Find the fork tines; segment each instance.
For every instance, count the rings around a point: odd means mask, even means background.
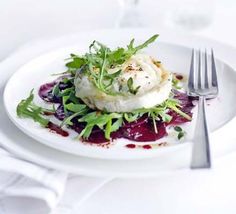
[[[213,89],[214,87],[214,94],[216,93],[217,95],[218,91],[218,84],[216,72],[216,68],[213,50],[211,48],[211,55],[208,55],[206,48],[205,51],[197,50],[192,49],[192,54],[190,70],[188,86],[189,90],[189,94],[195,96],[207,96],[204,89]]]

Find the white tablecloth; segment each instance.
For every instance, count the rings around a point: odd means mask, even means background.
[[[162,213],[235,213],[236,207],[235,199],[236,189],[236,166],[227,163],[236,163],[236,153],[233,153],[222,159],[213,171],[193,172],[183,171],[176,174],[171,177],[160,177],[157,179],[134,179],[130,180],[122,179],[117,179],[111,182],[106,185],[81,205],[77,213],[84,214],[100,213],[103,214],[110,213],[115,214],[126,213],[124,214]],[[0,3],[0,59],[5,58],[9,53],[22,44],[30,40],[40,38],[46,36],[52,36],[75,32],[86,29],[110,28],[114,26],[116,18],[119,14],[119,6],[116,0],[104,0],[94,1],[90,0],[84,1],[75,0],[67,1],[53,0],[49,1],[43,0],[39,1],[23,0],[19,1],[15,0],[2,0]],[[234,27],[234,22],[236,19],[236,2],[232,0],[216,0],[216,10],[214,22],[208,27],[194,33],[227,43],[236,46],[236,31]],[[151,10],[153,15],[147,15],[147,20],[152,27],[156,27],[158,32],[158,26],[163,27],[164,23],[163,19],[158,17],[158,9],[168,8],[167,3],[158,1],[146,0],[148,1],[141,1],[140,6],[146,14],[148,10]],[[204,0],[200,6],[204,7]]]

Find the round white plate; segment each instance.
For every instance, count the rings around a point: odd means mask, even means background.
[[[132,38],[128,32],[121,37],[107,34],[102,35],[98,34],[92,39],[78,36],[77,41],[70,46],[63,47],[35,58],[24,65],[17,70],[7,83],[4,94],[4,101],[7,112],[12,121],[25,133],[40,142],[62,151],[82,156],[97,158],[122,159],[135,159],[151,157],[158,155],[164,151],[170,150],[170,146],[147,150],[143,149],[129,149],[124,146],[133,142],[126,139],[116,139],[110,147],[92,146],[89,144],[84,144],[78,140],[75,141],[76,133],[68,130],[70,134],[69,137],[63,137],[44,128],[30,119],[20,119],[16,114],[16,109],[17,105],[20,101],[28,96],[30,91],[34,88],[35,98],[36,103],[42,106],[46,104],[39,97],[37,92],[40,85],[54,80],[56,77],[50,74],[60,73],[66,70],[65,65],[65,59],[68,58],[70,53],[85,53],[92,41],[95,39],[104,43],[110,47],[115,47],[127,44]],[[222,62],[218,61],[217,66],[220,90],[219,98],[210,102],[209,108],[208,119],[211,130],[215,130],[223,125],[236,115],[236,110],[231,104],[236,92],[236,87],[234,83],[236,82],[236,75],[232,68]],[[149,46],[145,51],[163,62],[164,66],[169,70],[187,75],[189,71],[189,67],[191,54],[191,49],[186,47],[162,41],[163,35],[157,41]],[[161,139],[155,143],[167,142],[171,145],[182,144],[173,136]],[[184,142],[190,141],[193,122],[184,125],[187,135]],[[153,35],[146,33],[142,35],[135,36],[137,44]],[[227,113],[223,109],[228,109]],[[140,145],[142,143],[136,143]],[[148,144],[144,142],[143,144]]]
[[[191,144],[182,144],[179,146],[171,147],[171,149],[161,149],[162,152],[154,154],[157,157],[144,160],[131,160],[127,161],[105,160],[101,160],[73,155],[50,148],[33,140],[25,135],[8,120],[5,113],[1,101],[1,108],[0,115],[1,121],[0,129],[1,143],[3,146],[25,158],[47,166],[71,172],[82,174],[100,176],[120,176],[125,177],[148,176],[153,176],[175,169],[188,167],[191,154],[190,152]],[[71,44],[75,44],[79,37],[84,38],[89,37],[90,39],[97,38],[102,35],[107,35],[110,39],[116,35],[124,35],[128,38],[133,37],[144,38],[155,33],[153,30],[132,30],[132,36],[128,29],[121,31],[104,31],[85,33],[81,33],[77,35],[63,37],[55,40],[51,40],[35,43],[12,56],[2,64],[2,69],[6,70],[1,79],[1,90],[3,90],[4,82],[18,67],[30,59],[35,58],[37,54],[55,47],[67,46]],[[171,42],[176,44],[190,46],[206,46],[215,48],[216,56],[234,67],[236,66],[233,59],[236,52],[234,48],[229,47],[210,40],[194,37],[190,37],[181,35],[177,35],[173,38],[169,32],[163,32],[162,35],[164,42]],[[230,146],[229,141],[222,143],[214,141],[212,145],[213,151],[213,156],[223,154],[229,150]],[[223,129],[236,121],[232,121],[211,136],[215,140],[222,136],[222,130],[227,136],[227,130]],[[220,63],[222,69],[226,71],[231,78],[235,78],[233,70],[229,67]],[[233,118],[234,113],[230,106],[226,105],[228,110],[222,109],[226,115],[229,112]],[[232,84],[232,88],[228,88],[233,95],[235,89]],[[222,121],[219,117],[220,127],[227,120]],[[217,119],[217,117],[211,117],[211,119]],[[13,94],[17,92],[16,90]]]

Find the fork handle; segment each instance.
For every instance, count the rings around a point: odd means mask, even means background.
[[[205,96],[199,96],[198,115],[196,123],[195,133],[193,143],[193,147],[192,158],[191,167],[192,169],[209,168],[211,167],[210,146],[209,145],[209,138],[207,125],[206,116],[205,106],[206,100]]]

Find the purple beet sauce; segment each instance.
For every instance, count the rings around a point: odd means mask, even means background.
[[[54,97],[52,93],[52,91],[53,87],[58,83],[55,81],[54,82],[48,83],[45,84],[40,86],[38,93],[41,99],[42,99],[47,102],[54,102],[56,101],[52,98]]]
[[[167,135],[166,129],[167,125],[177,125],[185,123],[189,121],[175,112],[170,109],[169,113],[172,117],[171,122],[167,124],[163,122],[159,121],[156,122],[158,133],[155,133],[152,121],[145,115],[136,121],[130,123],[126,122],[124,124],[118,131],[111,133],[111,139],[113,140],[119,138],[125,138],[134,141],[139,142],[143,142],[154,141],[162,138]],[[59,88],[62,90],[72,86],[70,84],[66,84],[57,79],[53,82],[42,85],[39,90],[39,96],[47,102],[56,103],[60,104],[57,109],[54,115],[57,119],[62,120],[65,118],[65,114],[62,103],[61,98],[55,97],[52,93],[53,87],[59,82]],[[191,112],[194,106],[193,103],[193,99],[186,94],[178,91],[174,90],[175,98],[179,100],[181,105],[181,110],[190,116],[192,116]],[[105,139],[104,132],[96,126],[92,131],[91,135],[88,139],[84,139],[84,141],[96,144],[104,143],[108,141]],[[82,123],[78,123],[78,118],[73,118],[73,125],[69,127],[78,133],[82,131],[86,124]]]
[[[47,128],[51,129],[49,130],[56,133],[64,137],[70,136],[69,135],[69,133],[61,128],[61,127],[51,122],[49,122],[47,126]]]

